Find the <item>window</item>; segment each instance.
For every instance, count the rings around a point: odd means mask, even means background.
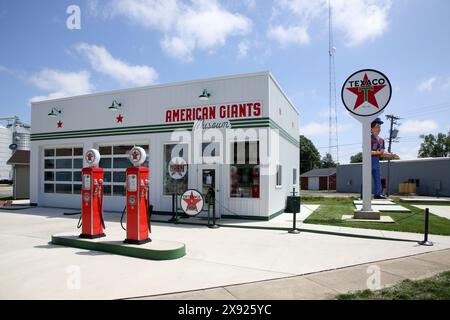
[[[259,141],[247,141],[243,142],[234,142],[231,148],[232,158],[230,169],[230,197],[237,198],[259,198],[260,192],[260,179],[259,156]]]
[[[281,165],[277,165],[276,178],[276,185],[277,187],[282,185],[282,167]]]
[[[141,166],[148,166],[149,150],[149,145],[120,144],[115,144],[113,145],[100,145],[98,149],[101,155],[99,166],[104,169],[104,177],[103,194],[106,196],[126,196],[126,191],[125,184],[126,168],[130,167],[131,163],[128,158],[128,152],[135,146],[139,146],[143,148],[147,155],[147,159]]]
[[[169,164],[172,158],[177,157],[183,158],[187,163],[188,155],[188,144],[168,144],[164,146],[164,161],[163,159],[164,166],[163,170],[164,174],[163,181],[163,195],[170,195],[176,192],[181,193],[188,189],[188,185],[189,165],[187,171],[184,177],[180,179],[174,179],[170,176],[169,169]]]
[[[296,185],[297,183],[297,169],[295,168],[293,168],[293,185]]]
[[[81,193],[81,169],[83,165],[83,147],[65,147],[63,148],[48,148],[44,149],[44,193],[74,194]]]

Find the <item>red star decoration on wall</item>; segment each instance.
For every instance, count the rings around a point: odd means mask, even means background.
[[[194,196],[192,191],[189,198],[184,198],[183,201],[185,201],[187,204],[187,209],[189,210],[193,210],[197,211],[197,203],[201,201],[201,199],[197,198],[197,200]]]
[[[57,128],[62,128],[63,124],[63,123],[61,120],[57,122]]]
[[[369,103],[377,108],[379,108],[375,95],[387,85],[372,85],[368,83],[369,80],[366,72],[362,81],[362,85],[358,87],[348,88],[346,89],[358,96],[354,106],[353,110],[355,110],[365,102],[369,102]]]
[[[117,123],[123,123],[123,119],[124,117],[120,114],[115,118],[117,119]]]

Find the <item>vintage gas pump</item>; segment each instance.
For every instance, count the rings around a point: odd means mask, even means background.
[[[94,149],[91,149],[86,152],[85,157],[88,167],[82,168],[82,213],[81,218],[82,228],[82,232],[79,237],[82,238],[87,238],[91,239],[105,236],[104,232],[105,226],[103,218],[103,192],[102,188],[103,182],[103,169],[98,167],[100,159],[100,154],[98,150]]]
[[[126,173],[126,231],[127,235],[124,243],[133,244],[142,244],[152,241],[149,237],[149,228],[150,224],[149,219],[149,168],[140,165],[146,161],[146,154],[144,149],[140,147],[133,147],[129,154],[129,159],[134,166],[127,168]]]

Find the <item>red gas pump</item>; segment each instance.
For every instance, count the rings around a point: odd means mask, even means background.
[[[149,169],[140,165],[145,162],[146,156],[145,150],[140,147],[133,147],[129,154],[129,159],[134,166],[127,168],[126,173],[126,228],[127,236],[124,243],[133,244],[142,244],[152,241],[149,237],[149,228],[150,224],[149,217]]]
[[[82,232],[79,237],[92,239],[106,236],[103,231],[105,227],[103,217],[103,192],[102,188],[103,182],[103,169],[97,167],[100,160],[100,154],[98,150],[94,149],[89,149],[85,155],[85,159],[89,166],[82,169],[82,213],[81,218],[82,228]]]

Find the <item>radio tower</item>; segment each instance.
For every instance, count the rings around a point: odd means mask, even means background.
[[[332,0],[329,0],[329,67],[329,153],[333,158],[336,163],[339,163],[339,149],[337,112],[336,101],[336,90],[335,67],[335,61],[334,57],[336,49],[334,45],[333,28],[333,19]]]

